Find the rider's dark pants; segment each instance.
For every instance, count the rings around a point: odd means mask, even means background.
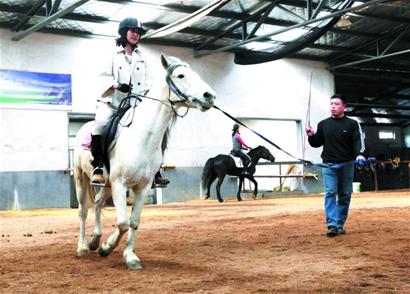
[[[241,151],[236,150],[232,150],[231,153],[233,155],[240,158],[242,161],[244,168],[246,169],[251,161],[250,157],[246,154]]]
[[[92,135],[91,148],[91,152],[93,156],[93,160],[91,163],[94,169],[97,168],[102,168],[103,166],[103,158],[101,142],[101,135]],[[100,173],[102,173],[102,171],[97,172]]]

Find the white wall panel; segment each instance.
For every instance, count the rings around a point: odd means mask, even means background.
[[[32,110],[20,109],[0,109],[0,172],[5,171],[35,171],[58,170],[65,170],[68,166],[68,140],[67,115],[65,111]]]

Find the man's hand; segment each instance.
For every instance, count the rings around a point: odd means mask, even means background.
[[[314,135],[315,133],[312,127],[308,126],[306,126],[305,131],[306,133],[309,137]]]

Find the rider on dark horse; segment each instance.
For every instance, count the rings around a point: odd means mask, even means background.
[[[240,135],[239,129],[241,128],[239,126],[236,122],[233,126],[232,133],[232,139],[233,147],[230,153],[235,157],[239,157],[242,161],[244,168],[242,173],[245,174],[248,167],[251,161],[251,159],[247,154],[242,151],[251,149],[250,147],[245,144]]]
[[[146,63],[138,48],[140,37],[147,31],[143,27],[140,21],[135,18],[129,17],[122,20],[119,24],[118,33],[120,37],[116,41],[117,47],[106,66],[104,71],[100,74],[100,96],[97,100],[97,106],[94,129],[92,133],[91,150],[94,159],[92,163],[94,169],[91,181],[92,184],[100,185],[105,183],[102,166],[103,167],[102,141],[101,136],[103,128],[107,125],[108,121],[121,103],[131,92],[137,94],[144,94],[149,90],[148,87]],[[162,177],[159,170],[154,179],[156,186],[166,186],[170,181]]]

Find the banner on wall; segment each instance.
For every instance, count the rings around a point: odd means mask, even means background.
[[[72,91],[71,74],[64,74],[46,73],[22,71],[10,70],[0,70],[0,104],[17,104],[26,106],[32,104],[55,105],[72,105]]]

